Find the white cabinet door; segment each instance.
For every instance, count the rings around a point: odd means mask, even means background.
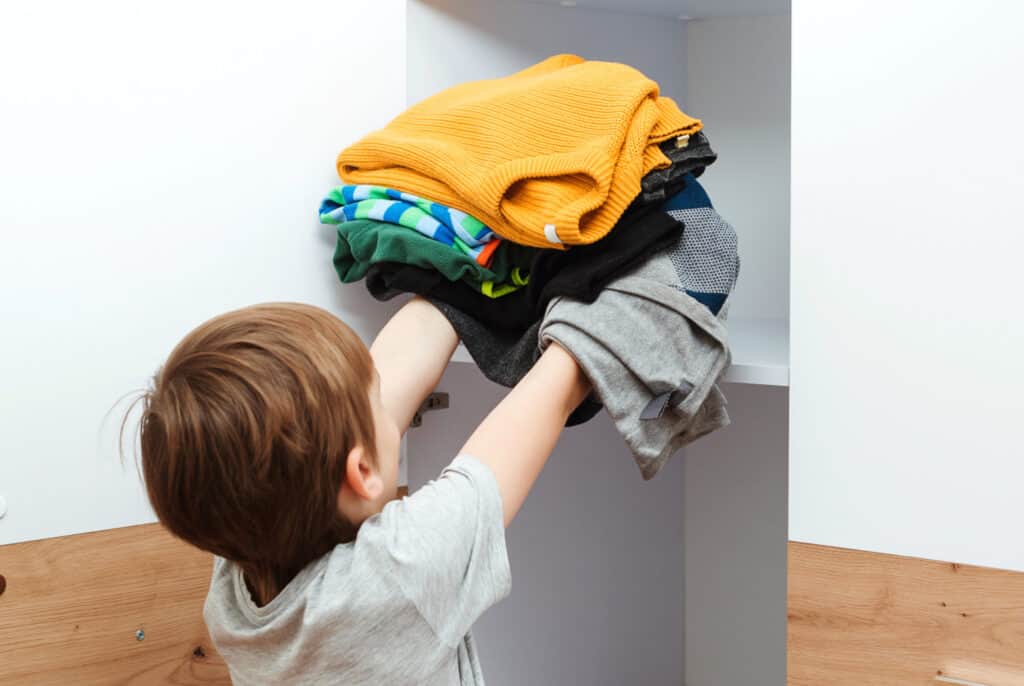
[[[214,314],[259,301],[306,301],[335,310],[368,336],[386,314],[355,289],[340,292],[331,264],[333,232],[317,224],[316,211],[321,197],[337,180],[333,160],[344,146],[398,113],[406,105],[405,0],[322,0],[284,5],[241,2],[138,3],[114,0],[45,0],[0,4],[0,323],[0,438],[0,496],[7,500],[7,513],[0,521],[0,544],[152,521],[133,465],[117,460],[116,433],[119,409],[105,415],[119,397],[142,386],[186,331]]]
[[[941,0],[793,0],[793,24],[790,536],[792,540],[1024,570],[1024,540],[1020,525],[1024,500],[1024,64],[1024,4],[1007,0],[980,0],[970,3]]]

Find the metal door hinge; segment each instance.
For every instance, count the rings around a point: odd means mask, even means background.
[[[429,395],[417,411],[414,416],[411,422],[411,427],[418,427],[422,425],[423,413],[430,411],[440,410],[449,408],[449,393],[437,392]]]

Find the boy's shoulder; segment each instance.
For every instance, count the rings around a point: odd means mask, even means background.
[[[383,572],[377,555],[364,544],[362,554],[357,553],[357,545],[353,543],[338,545],[326,554],[308,564],[268,603],[262,606],[256,604],[245,582],[240,566],[229,560],[215,558],[210,587],[204,605],[204,618],[216,643],[219,637],[233,644],[243,637],[247,641],[264,636],[275,648],[280,647],[282,635],[298,645],[323,632],[330,639],[342,642],[354,640],[349,630],[358,632],[358,627],[383,619],[394,622],[403,614],[416,614],[417,610],[393,575]]]
[[[404,574],[416,574],[416,568],[430,566],[435,552],[463,537],[469,544],[476,531],[475,522],[479,517],[501,527],[501,504],[496,481],[489,467],[469,456],[460,455],[435,479],[411,494],[387,503],[380,512],[367,519],[360,527],[354,541],[336,545],[331,551],[307,564],[269,604],[257,607],[246,585],[239,564],[215,555],[206,609],[216,605],[236,607],[238,612],[254,620],[260,620],[293,604],[345,603],[347,593],[358,588],[360,597],[371,600],[375,592],[389,597],[409,585],[409,579],[399,579]]]

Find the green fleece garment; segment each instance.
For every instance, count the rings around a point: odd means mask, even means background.
[[[371,265],[380,262],[395,262],[438,271],[450,281],[464,281],[484,294],[496,298],[516,290],[528,282],[527,270],[538,249],[519,245],[504,241],[496,250],[489,267],[482,266],[471,257],[435,240],[402,226],[369,219],[357,219],[337,224],[337,242],[333,263],[341,282],[350,283],[363,279]]]

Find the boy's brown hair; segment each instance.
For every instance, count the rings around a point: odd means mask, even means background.
[[[368,350],[349,327],[324,310],[303,304],[278,303],[253,306],[227,313],[201,324],[177,345],[143,397],[139,433],[142,471],[149,499],[160,521],[175,535],[200,548],[239,564],[258,604],[269,602],[304,566],[339,543],[354,539],[354,527],[339,514],[336,500],[346,472],[346,459],[353,446],[362,445],[373,459],[375,451],[374,425],[369,392],[375,373]]]

